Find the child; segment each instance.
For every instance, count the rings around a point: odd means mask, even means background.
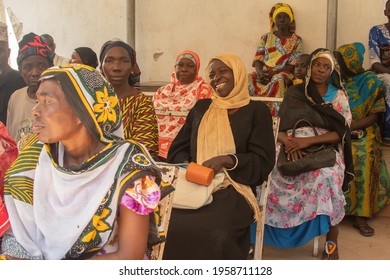
[[[309,57],[309,55],[307,54],[303,54],[298,57],[296,62],[294,71],[295,79],[293,80],[293,84],[296,85],[301,84],[306,74],[307,64],[307,60]]]

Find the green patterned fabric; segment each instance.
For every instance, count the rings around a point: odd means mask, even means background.
[[[378,124],[375,123],[365,129],[364,137],[359,139],[352,140],[352,150],[355,174],[355,178],[350,187],[350,191],[346,196],[346,214],[363,217],[370,217],[390,203],[390,180],[385,161],[384,161],[380,144],[380,130]],[[363,57],[365,50],[363,44],[359,43],[354,43],[341,46],[335,50],[340,52],[348,69],[357,76],[345,77],[343,81],[348,95],[353,121],[357,121],[363,119],[371,114],[385,112],[385,107],[382,83],[373,72],[363,70]]]

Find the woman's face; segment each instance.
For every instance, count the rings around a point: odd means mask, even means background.
[[[60,86],[59,82],[55,79],[48,79],[41,82],[36,94],[37,98],[37,104],[32,110],[32,114],[34,119],[33,122],[32,132],[37,134],[39,140],[44,143],[51,143],[62,142],[73,139],[74,136],[77,135],[80,129],[83,125],[73,111],[66,99],[65,95]]]
[[[232,69],[230,68],[224,63],[221,60],[215,59],[210,63],[210,71],[209,75],[210,83],[211,86],[214,90],[220,97],[224,97],[228,96],[234,87],[234,77]]]
[[[82,61],[80,56],[79,55],[76,51],[73,51],[71,58],[69,61],[69,63],[74,63],[83,64],[83,61]]]
[[[196,65],[191,59],[187,58],[182,58],[177,61],[175,69],[176,76],[179,81],[183,84],[189,84],[193,82],[195,80],[196,76]]]
[[[327,80],[330,75],[332,71],[332,65],[330,61],[326,58],[322,57],[319,57],[312,62],[311,69],[311,79],[314,83],[318,84],[322,84],[327,83]]]
[[[288,29],[291,21],[289,15],[287,13],[281,12],[282,13],[278,13],[275,18],[275,25],[276,25],[278,29]]]
[[[121,86],[124,84],[128,83],[128,79],[132,71],[131,59],[129,54],[127,50],[120,46],[116,46],[108,50],[103,60],[102,66],[103,74],[113,86]]]

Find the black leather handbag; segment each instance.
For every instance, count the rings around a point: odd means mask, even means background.
[[[326,167],[330,167],[335,165],[336,159],[336,155],[335,146],[332,144],[322,144],[318,145],[314,145],[309,147],[304,150],[306,154],[303,158],[293,161],[287,160],[287,156],[283,144],[278,156],[277,167],[280,173],[285,176],[295,176],[300,174],[306,172]],[[304,119],[300,119],[294,126],[292,133],[293,138],[295,135],[295,131],[299,123],[304,122],[308,124],[313,130],[315,135],[318,135],[318,133],[312,124],[308,121]]]

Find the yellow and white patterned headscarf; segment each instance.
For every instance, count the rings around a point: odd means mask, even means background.
[[[63,91],[67,93],[66,96],[68,102],[83,124],[86,126],[90,133],[104,143],[109,143],[124,137],[119,105],[116,95],[113,88],[97,70],[89,66],[80,64],[71,64],[58,67],[52,67],[42,73],[40,81],[54,78],[59,81]]]

